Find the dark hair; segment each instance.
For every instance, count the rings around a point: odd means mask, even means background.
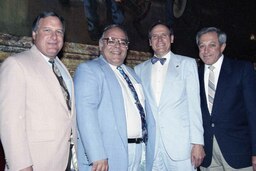
[[[170,35],[173,35],[174,33],[173,29],[166,23],[161,21],[162,20],[158,20],[158,21],[154,23],[149,27],[148,34],[148,38],[151,39],[151,33],[154,27],[159,26],[157,25],[162,25],[166,27],[166,29],[167,27],[170,32]]]
[[[45,11],[41,13],[35,18],[35,20],[33,22],[32,27],[32,31],[35,31],[33,32],[37,31],[39,23],[42,18],[45,18],[51,16],[59,18],[59,20],[60,20],[62,24],[63,30],[65,33],[65,23],[64,18],[60,16],[54,12],[50,11]]]
[[[227,39],[227,37],[226,33],[225,33],[219,29],[215,27],[206,27],[204,28],[203,28],[199,31],[197,32],[196,37],[196,42],[198,46],[199,44],[199,40],[202,35],[210,32],[214,32],[217,33],[218,39],[218,40],[220,44],[221,45],[225,43],[226,43]]]
[[[125,34],[127,41],[130,40],[128,38],[128,34],[126,30],[122,25],[116,24],[113,24],[106,26],[104,29],[101,37],[100,40],[103,38],[104,38],[105,33],[109,30],[113,28],[118,28],[122,30]]]

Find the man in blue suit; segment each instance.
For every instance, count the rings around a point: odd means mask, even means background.
[[[153,117],[146,102],[140,80],[132,69],[123,64],[127,54],[128,46],[128,39],[127,34],[121,26],[116,25],[112,25],[105,28],[99,43],[99,47],[101,54],[99,57],[86,63],[80,64],[76,71],[74,79],[75,85],[75,90],[77,113],[77,120],[79,133],[78,152],[78,160],[79,170],[84,171],[137,171],[141,170],[145,163],[142,163],[143,155],[143,149],[146,143],[146,171],[151,171],[154,153],[154,148],[155,126]],[[146,114],[146,122],[142,121],[140,114],[141,111]],[[147,133],[142,132],[142,126],[147,123]],[[134,87],[132,92],[130,86]],[[146,134],[148,137],[148,141],[146,141]],[[122,75],[120,69],[120,68],[122,68]],[[135,99],[135,91],[137,99]],[[141,108],[137,108],[139,104]],[[125,73],[125,79],[124,77],[123,72]],[[129,86],[127,83],[129,80]]]
[[[145,93],[151,107],[156,123],[156,150],[152,171],[191,171],[200,165],[204,156],[203,143],[203,133],[202,118],[200,108],[200,101],[197,65],[195,60],[191,58],[175,54],[171,52],[171,44],[174,40],[173,31],[165,23],[158,22],[152,26],[149,32],[149,42],[154,52],[154,57],[135,67],[135,71],[142,80],[142,84],[145,89]]]
[[[252,64],[248,62],[229,58],[223,55],[223,52],[226,46],[227,35],[217,28],[214,27],[202,28],[197,34],[196,39],[199,50],[199,55],[204,64],[199,67],[199,76],[201,91],[201,106],[203,118],[205,148],[206,156],[201,166],[201,171],[233,171],[237,170],[242,171],[256,171],[256,75]]]

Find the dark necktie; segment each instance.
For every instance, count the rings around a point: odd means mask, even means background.
[[[71,110],[71,102],[70,95],[67,89],[67,87],[63,78],[60,72],[55,63],[54,59],[50,59],[49,62],[50,63],[52,64],[52,69],[54,73],[58,80],[62,90],[62,92],[65,98],[67,105],[68,109]]]
[[[145,117],[145,113],[143,107],[140,102],[138,96],[138,95],[131,81],[128,76],[124,71],[122,68],[123,67],[118,66],[117,68],[126,81],[132,93],[135,100],[135,102],[136,106],[139,111],[141,118],[142,130],[142,134],[143,142],[146,143],[148,138],[147,131],[147,125]]]
[[[58,68],[55,63],[55,61],[54,59],[50,59],[49,61],[52,65],[52,69],[59,82],[60,85],[67,104],[68,109],[71,110],[71,102],[70,95],[67,89],[67,87],[63,78]],[[69,160],[66,171],[76,171],[78,170],[77,161],[76,153],[74,145],[72,131],[71,134],[70,141],[71,141],[70,145]],[[72,166],[71,168],[71,164],[72,162]]]
[[[163,66],[166,61],[166,58],[159,58],[155,56],[151,58],[151,63],[154,64],[158,61],[159,61]]]

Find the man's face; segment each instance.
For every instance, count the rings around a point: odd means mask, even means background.
[[[170,35],[170,31],[169,30],[166,26],[159,24],[154,27],[151,32],[151,37],[149,41],[149,43],[152,48],[154,52],[158,57],[162,57],[163,56],[169,52],[171,48],[171,43],[173,43],[174,37],[173,35]]]
[[[221,46],[218,40],[218,36],[216,32],[208,32],[210,33],[203,34],[199,39],[199,46],[198,44],[199,51],[199,55],[201,59],[205,64],[210,65],[211,65],[217,62],[217,61],[220,57],[225,48],[226,44],[222,44]]]
[[[120,66],[124,61],[126,57],[128,48],[128,44],[125,44],[128,42],[127,38],[125,34],[120,28],[116,27],[115,27],[113,28],[112,28],[105,33],[103,38],[99,41],[99,47],[102,55],[103,55],[107,62],[115,66]]]
[[[53,16],[48,16],[50,17],[42,18],[39,22],[39,24],[37,30],[32,32],[32,36],[34,41],[34,43],[41,53],[50,58],[54,58],[59,52],[63,46],[64,36],[64,32],[63,27],[61,22],[58,18]]]

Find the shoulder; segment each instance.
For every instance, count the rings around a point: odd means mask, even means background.
[[[32,55],[30,50],[27,50],[16,54],[14,54],[6,58],[1,65],[2,67],[10,65],[11,66],[12,66],[21,65],[19,66],[26,65],[27,63],[31,63],[30,59],[30,55],[31,57]]]
[[[180,66],[189,70],[191,68],[197,68],[197,64],[195,59],[191,57],[182,55],[172,54],[171,59],[175,65],[180,65]]]
[[[173,58],[180,61],[185,62],[191,62],[192,63],[196,62],[195,58],[190,57],[188,56],[176,54],[172,53],[171,59],[172,58]]]
[[[94,58],[96,59],[85,61],[83,62],[78,65],[77,69],[85,69],[85,68],[94,70],[98,70],[100,66],[99,58]]]
[[[237,69],[241,68],[239,69],[248,68],[253,68],[253,63],[250,61],[245,60],[241,59],[232,58],[228,57],[224,57],[224,61],[223,62],[224,64],[227,63],[232,67],[236,69]]]
[[[139,64],[134,67],[134,69],[137,73],[137,71],[147,67],[151,66],[151,59],[149,59]]]

